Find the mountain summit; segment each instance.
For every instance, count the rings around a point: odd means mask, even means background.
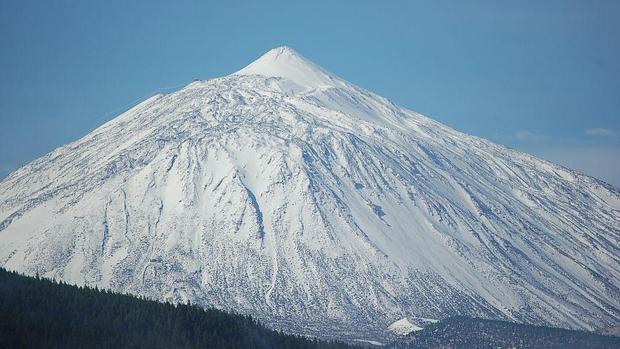
[[[592,330],[618,325],[620,318],[620,192],[602,181],[476,137],[466,135],[335,77],[291,49],[284,47],[272,50],[235,74],[207,81],[197,81],[176,92],[150,98],[73,143],[65,145],[15,171],[0,183],[0,267],[166,300],[211,306],[254,315],[271,326],[305,334],[371,340],[387,337],[386,328],[400,319],[438,319],[457,314]]]
[[[285,79],[307,89],[326,87],[334,87],[344,85],[340,79],[334,77],[328,72],[321,67],[308,60],[296,51],[291,48],[286,46],[282,46],[269,51],[252,63],[234,74],[239,75],[261,75],[267,77],[277,77]]]

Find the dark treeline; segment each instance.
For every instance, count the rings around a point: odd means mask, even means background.
[[[78,287],[43,279],[23,276],[0,268],[0,348],[215,348],[350,348],[354,347],[345,344],[311,340],[302,337],[283,334],[266,328],[250,317],[231,314],[213,309],[204,309],[189,305],[172,305],[85,287]]]
[[[620,348],[620,337],[605,336],[587,332],[521,324],[503,321],[464,317],[452,317],[426,327],[422,330],[411,335],[409,343],[394,344],[393,348],[421,349],[442,348],[466,348],[470,349],[487,348],[546,348],[569,349]]]

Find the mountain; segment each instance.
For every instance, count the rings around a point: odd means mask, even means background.
[[[271,326],[302,334],[378,341],[390,336],[387,327],[402,318],[441,319],[456,314],[586,330],[613,328],[620,322],[620,191],[606,183],[537,158],[452,129],[336,77],[288,47],[273,49],[245,68],[229,76],[192,83],[174,93],[153,96],[75,142],[65,145],[13,172],[0,183],[0,267],[172,302],[186,302],[249,314]]]

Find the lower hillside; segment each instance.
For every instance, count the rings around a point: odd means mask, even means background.
[[[172,305],[91,288],[73,286],[44,279],[23,276],[0,268],[0,348],[231,348],[254,348],[267,349],[290,348],[334,349],[359,348],[342,343],[311,340],[303,337],[288,335],[268,329],[250,317],[231,314],[214,309],[203,309],[189,305]],[[428,326],[403,340],[385,347],[392,348],[422,349],[427,348],[620,348],[620,337],[603,336],[591,333],[463,317],[453,317]]]
[[[0,348],[245,348],[354,348],[345,344],[311,340],[302,337],[287,335],[267,329],[249,317],[229,314],[215,309],[206,310],[189,305],[178,305],[166,304],[90,288],[78,287],[43,279],[23,276],[0,268]]]
[[[393,348],[421,349],[440,348],[539,348],[576,349],[591,348],[620,348],[620,337],[605,336],[593,333],[555,328],[518,324],[511,322],[464,317],[452,317],[435,324],[430,325],[418,332],[413,332],[405,343],[393,344]]]

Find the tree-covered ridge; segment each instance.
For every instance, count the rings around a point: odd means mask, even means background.
[[[513,323],[512,322],[465,317],[452,317],[426,327],[421,331],[412,333],[407,343],[394,344],[393,348],[421,349],[440,348],[466,348],[470,349],[489,348],[549,348],[566,349],[620,348],[620,337],[606,336],[588,332]]]
[[[0,348],[231,348],[248,348],[354,348],[345,344],[311,340],[302,337],[283,334],[266,328],[250,317],[230,314],[216,309],[203,309],[189,305],[172,305],[86,287],[79,287],[44,279],[28,277],[0,268]]]

